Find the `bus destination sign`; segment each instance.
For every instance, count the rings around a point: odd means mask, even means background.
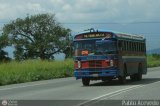
[[[86,34],[81,34],[76,36],[75,39],[83,39],[96,38],[112,38],[112,34],[110,33],[88,33]]]
[[[112,37],[110,33],[97,33],[93,34],[85,34],[84,33],[83,38],[103,38],[103,37],[107,38],[111,38]]]

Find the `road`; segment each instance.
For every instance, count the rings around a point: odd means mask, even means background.
[[[63,101],[69,101],[73,104],[71,105],[83,105],[87,104],[88,105],[92,104],[92,105],[97,103],[101,100],[160,100],[160,67],[156,67],[158,68],[149,68],[148,71],[147,75],[143,75],[143,80],[134,82],[129,79],[129,77],[127,77],[127,84],[123,85],[118,84],[118,80],[113,80],[112,83],[107,82],[95,81],[91,81],[91,85],[87,87],[82,86],[81,80],[74,80],[76,79],[72,77],[70,78],[64,78],[51,80],[32,82],[24,83],[20,84],[16,84],[4,86],[0,86],[0,100],[52,100],[60,102],[63,104]],[[49,101],[52,102],[54,101]]]

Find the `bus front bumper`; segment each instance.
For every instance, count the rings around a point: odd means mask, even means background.
[[[89,70],[85,69],[82,69],[84,70],[76,70],[74,71],[74,75],[76,78],[77,79],[86,78],[84,77],[89,78],[91,78],[98,77],[96,78],[101,77],[118,77],[119,75],[119,70],[117,69],[103,69],[95,71],[92,71],[88,69]]]

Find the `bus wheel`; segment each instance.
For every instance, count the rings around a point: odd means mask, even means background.
[[[123,76],[119,76],[118,81],[119,79],[120,84],[125,84],[126,82],[126,77],[127,69],[125,64],[124,69],[123,74],[124,72]]]
[[[106,82],[108,80],[106,79],[102,79],[103,82]]]
[[[125,84],[126,82],[126,76],[124,75],[125,76],[120,76],[118,79],[120,83],[121,84]]]
[[[108,82],[112,82],[112,78],[110,78],[109,77]]]
[[[89,78],[82,78],[83,87],[84,86],[89,86],[90,80]]]
[[[139,64],[137,76],[137,80],[139,81],[142,80],[142,64]]]
[[[130,78],[132,81],[136,81],[137,79],[137,75],[135,74],[131,75],[130,74]]]

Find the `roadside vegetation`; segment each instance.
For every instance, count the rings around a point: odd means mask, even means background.
[[[147,66],[150,67],[156,67],[160,66],[160,54],[149,54],[151,55],[147,55]]]
[[[72,42],[71,29],[65,28],[62,24],[57,21],[57,19],[54,14],[46,13],[42,13],[44,14],[28,15],[24,18],[18,18],[9,22],[3,26],[0,32],[0,85],[28,82],[42,80],[67,77],[73,76],[73,60],[67,58],[71,58],[73,54]],[[55,56],[55,54],[59,54],[57,53],[64,53],[65,55],[65,61],[56,61],[54,60]],[[13,56],[14,60],[11,59],[13,58],[9,58],[8,53],[4,48],[9,47],[14,48]]]
[[[50,79],[61,78],[73,76],[73,68],[74,68],[73,64],[73,60],[72,59],[68,59],[64,61],[52,61],[32,60],[28,60],[20,62],[13,61],[8,63],[4,63],[0,64],[0,85],[2,85],[18,83],[28,82],[42,80],[46,80]]]
[[[58,78],[71,77],[73,76],[74,67],[74,63],[73,59],[67,59],[64,61],[57,61],[39,60],[27,60],[19,62],[17,61],[13,61],[5,63],[1,63],[0,66],[0,85],[4,85],[11,84],[27,82],[42,80],[45,80]],[[147,55],[147,63],[148,67],[155,67],[160,66],[160,55],[158,54],[153,54],[151,55]]]
[[[65,61],[61,61],[41,60],[27,60],[19,62],[18,61],[14,61],[3,63],[0,64],[0,85],[4,85],[11,84],[28,82],[41,80],[45,80],[58,78],[71,77],[73,76],[74,67],[74,63],[73,59],[66,59]],[[147,55],[147,63],[148,67],[155,67],[160,66],[160,55],[158,54]]]

